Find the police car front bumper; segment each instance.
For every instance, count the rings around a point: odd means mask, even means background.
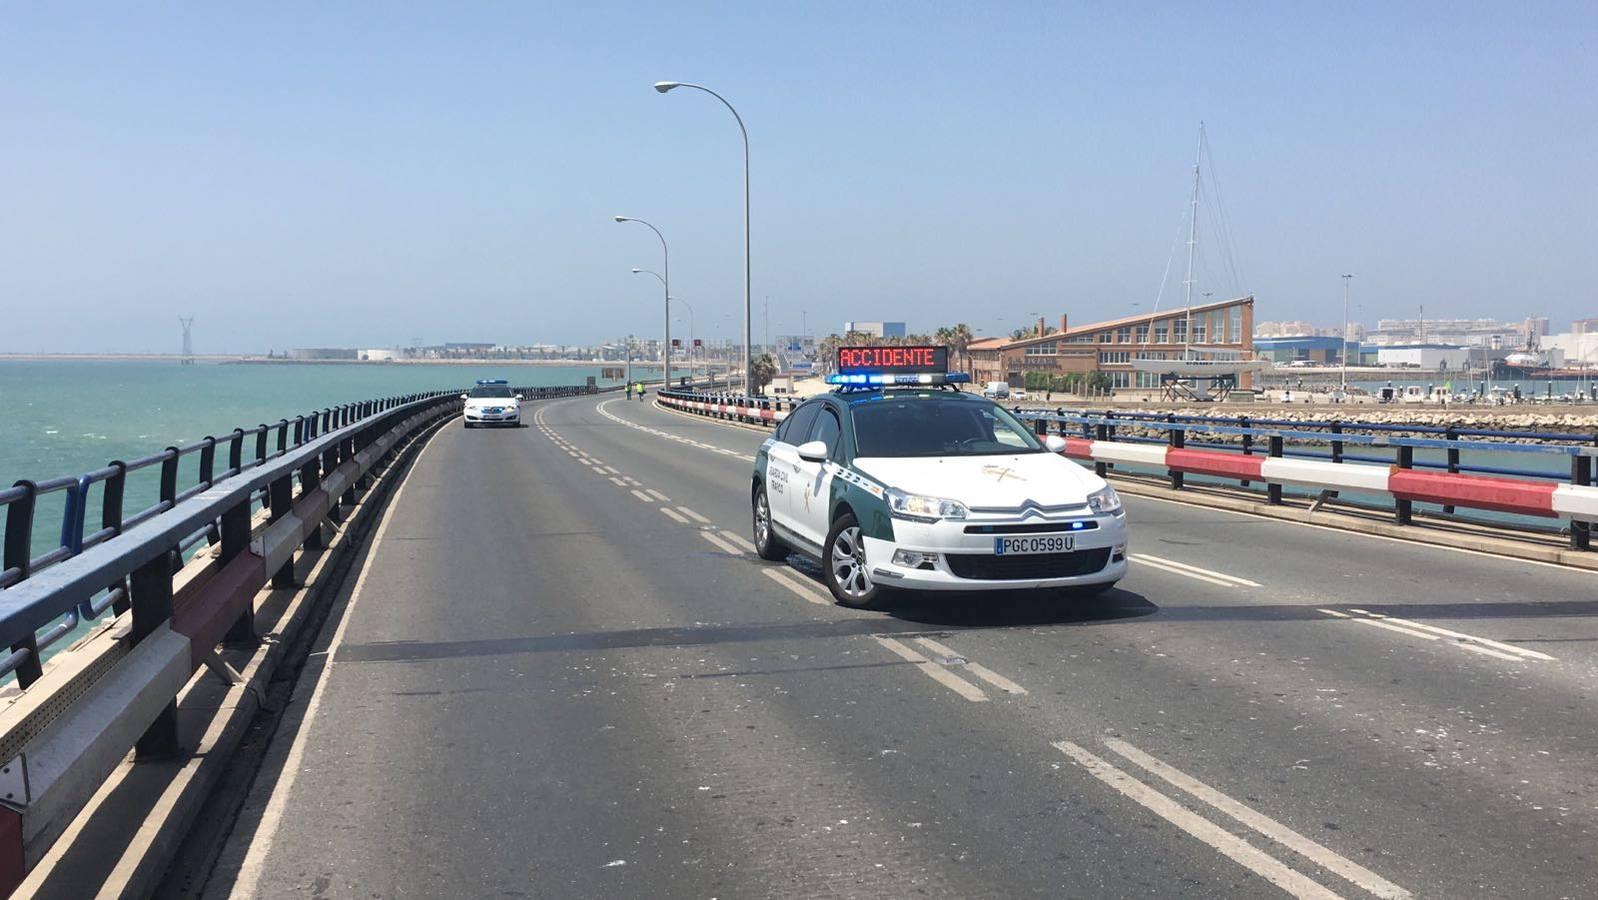
[[[519,409],[511,409],[496,413],[475,409],[469,409],[464,412],[466,421],[478,424],[519,424]]]
[[[894,519],[894,540],[864,537],[867,565],[874,581],[885,586],[932,591],[1010,590],[1096,586],[1115,582],[1127,574],[1127,530],[1125,514],[1080,517],[1043,524],[1034,518],[1024,522],[999,522],[984,520],[947,520],[928,522]],[[1004,529],[1026,527],[1026,537],[1071,536],[1074,549],[1063,553],[998,555],[995,551],[995,538],[1022,535]],[[1034,532],[1030,529],[1046,524],[1060,528]],[[1070,522],[1081,522],[1083,526],[1073,531]]]

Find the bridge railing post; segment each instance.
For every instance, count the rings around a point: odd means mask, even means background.
[[[19,480],[13,486],[24,489],[24,495],[7,505],[3,552],[0,556],[0,570],[16,569],[24,580],[29,576],[31,565],[31,548],[37,496],[35,481]],[[18,684],[25,688],[43,675],[35,635],[31,633],[10,647],[12,653],[27,651],[28,656],[15,669]]]
[[[1284,440],[1280,434],[1274,434],[1269,437],[1268,453],[1271,458],[1279,458],[1283,456]],[[1282,505],[1282,484],[1267,481],[1268,503],[1272,505]]]
[[[225,566],[248,548],[251,537],[251,504],[247,499],[226,510],[221,517],[221,540],[220,559],[221,565]],[[254,645],[258,639],[255,624],[253,600],[246,602],[237,619],[231,624],[224,637],[226,643]]]
[[[1413,513],[1413,501],[1406,499],[1395,499],[1395,517],[1398,524],[1403,525],[1412,525]],[[1408,445],[1401,445],[1396,448],[1397,466],[1401,469],[1407,470],[1413,468],[1413,447]]]
[[[1570,532],[1570,546],[1572,550],[1586,551],[1591,549],[1591,536],[1592,526],[1590,522],[1572,518]],[[1591,460],[1584,456],[1574,456],[1572,460],[1572,484],[1585,487],[1592,484],[1593,478],[1592,467],[1594,463],[1598,463],[1598,459]]]
[[[1241,451],[1243,455],[1248,456],[1252,455],[1253,451],[1253,435],[1248,429],[1248,416],[1240,416],[1237,420],[1238,427],[1243,430],[1241,437]],[[1249,487],[1251,482],[1244,478],[1241,482],[1241,486],[1245,488]]]
[[[1460,452],[1457,446],[1452,445],[1446,450],[1447,470],[1450,474],[1457,474],[1460,469]],[[1445,437],[1449,442],[1457,441],[1459,436],[1455,427],[1451,425],[1445,429]],[[1454,514],[1454,506],[1446,503],[1443,507],[1443,514]]]
[[[176,566],[182,563],[176,550],[161,554],[134,571],[130,580],[131,620],[131,641],[136,645],[172,618],[173,574]],[[179,751],[176,698],[172,698],[135,744],[135,760],[141,762],[171,759]]]
[[[1182,449],[1185,445],[1185,430],[1175,427],[1175,414],[1168,414],[1167,421],[1171,426],[1168,433],[1169,449]],[[1184,487],[1184,474],[1173,469],[1169,473],[1169,481],[1172,489],[1179,490]]]

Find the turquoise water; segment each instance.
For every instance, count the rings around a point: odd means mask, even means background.
[[[0,361],[0,483],[7,486],[22,478],[37,481],[99,469],[114,459],[130,460],[202,439],[344,403],[427,390],[464,388],[479,378],[504,378],[519,386],[583,384],[589,375],[599,379],[601,366],[449,365],[179,364],[175,361]],[[35,525],[34,554],[50,548],[58,538],[62,494],[41,499]],[[129,476],[124,510],[130,514],[151,505],[157,499],[157,466]],[[180,471],[180,489],[197,481],[197,454]],[[90,495],[90,531],[98,521],[98,489]],[[226,450],[218,451],[218,465],[225,465]]]

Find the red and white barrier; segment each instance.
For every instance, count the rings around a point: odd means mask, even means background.
[[[661,395],[660,402],[667,406],[709,415],[729,416],[773,425],[782,421],[787,417],[789,412],[720,402],[690,401]]]
[[[1172,448],[1166,445],[1092,440],[1067,436],[1064,455],[1078,460],[1143,466],[1175,472],[1314,488],[1388,494],[1398,499],[1545,517],[1569,516],[1584,521],[1598,521],[1598,487],[1458,473],[1437,472],[1378,465],[1273,457],[1203,449]]]

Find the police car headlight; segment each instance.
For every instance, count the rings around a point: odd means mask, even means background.
[[[958,501],[910,494],[897,489],[889,489],[886,493],[891,513],[897,517],[925,521],[933,521],[941,519],[965,519],[968,514],[967,507]]]
[[[1108,486],[1088,496],[1088,506],[1097,514],[1111,514],[1119,512],[1123,507],[1122,501],[1113,487]]]

